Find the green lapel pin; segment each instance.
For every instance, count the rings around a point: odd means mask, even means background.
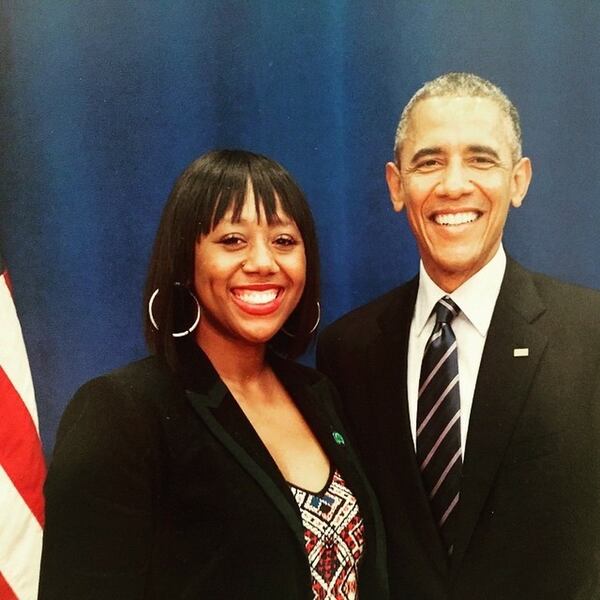
[[[340,433],[336,431],[332,431],[332,436],[335,442],[339,445],[345,445],[345,441],[344,438],[341,433]]]

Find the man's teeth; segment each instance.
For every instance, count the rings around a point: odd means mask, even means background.
[[[458,213],[444,213],[435,215],[434,219],[437,224],[453,226],[454,225],[459,225],[475,221],[479,217],[478,213],[473,211]]]
[[[278,294],[278,290],[275,289],[271,290],[258,291],[252,290],[236,290],[236,296],[244,302],[250,304],[254,304],[259,305],[268,303],[274,301]]]

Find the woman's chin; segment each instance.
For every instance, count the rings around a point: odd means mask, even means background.
[[[275,324],[245,328],[238,330],[236,337],[241,343],[245,343],[253,345],[262,345],[266,344],[277,335],[280,329],[279,323]]]

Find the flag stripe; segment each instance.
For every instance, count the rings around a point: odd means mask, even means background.
[[[38,521],[34,517],[4,470],[0,466],[0,513],[3,521],[0,530],[0,571],[12,589],[19,600],[34,600],[37,596],[37,590],[39,578],[39,567],[42,543],[42,529]]]
[[[6,581],[0,571],[0,600],[18,600],[17,596],[14,593],[12,589]]]
[[[35,443],[23,443],[23,439],[35,442],[38,438],[38,434],[29,412],[4,371],[0,365],[0,413],[3,417],[0,421],[0,463],[16,488],[40,524],[43,525],[44,513],[43,499],[41,494],[45,473],[44,461],[39,441]]]
[[[7,274],[0,274],[0,324],[0,365],[4,370],[11,381],[21,399],[25,403],[37,430],[38,426],[37,411],[32,381],[21,329],[7,281]]]
[[[39,434],[38,420],[33,385],[20,325],[15,308],[6,271],[2,272],[0,259],[0,593],[0,600],[35,600],[37,596],[44,516],[43,487],[45,468]]]

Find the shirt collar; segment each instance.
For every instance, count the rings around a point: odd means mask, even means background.
[[[506,255],[501,243],[493,258],[482,268],[453,292],[449,294],[437,286],[427,273],[421,260],[420,265],[419,286],[413,319],[417,336],[421,335],[436,303],[445,295],[449,295],[460,308],[463,316],[474,326],[481,336],[486,336],[500,289],[506,266]]]

